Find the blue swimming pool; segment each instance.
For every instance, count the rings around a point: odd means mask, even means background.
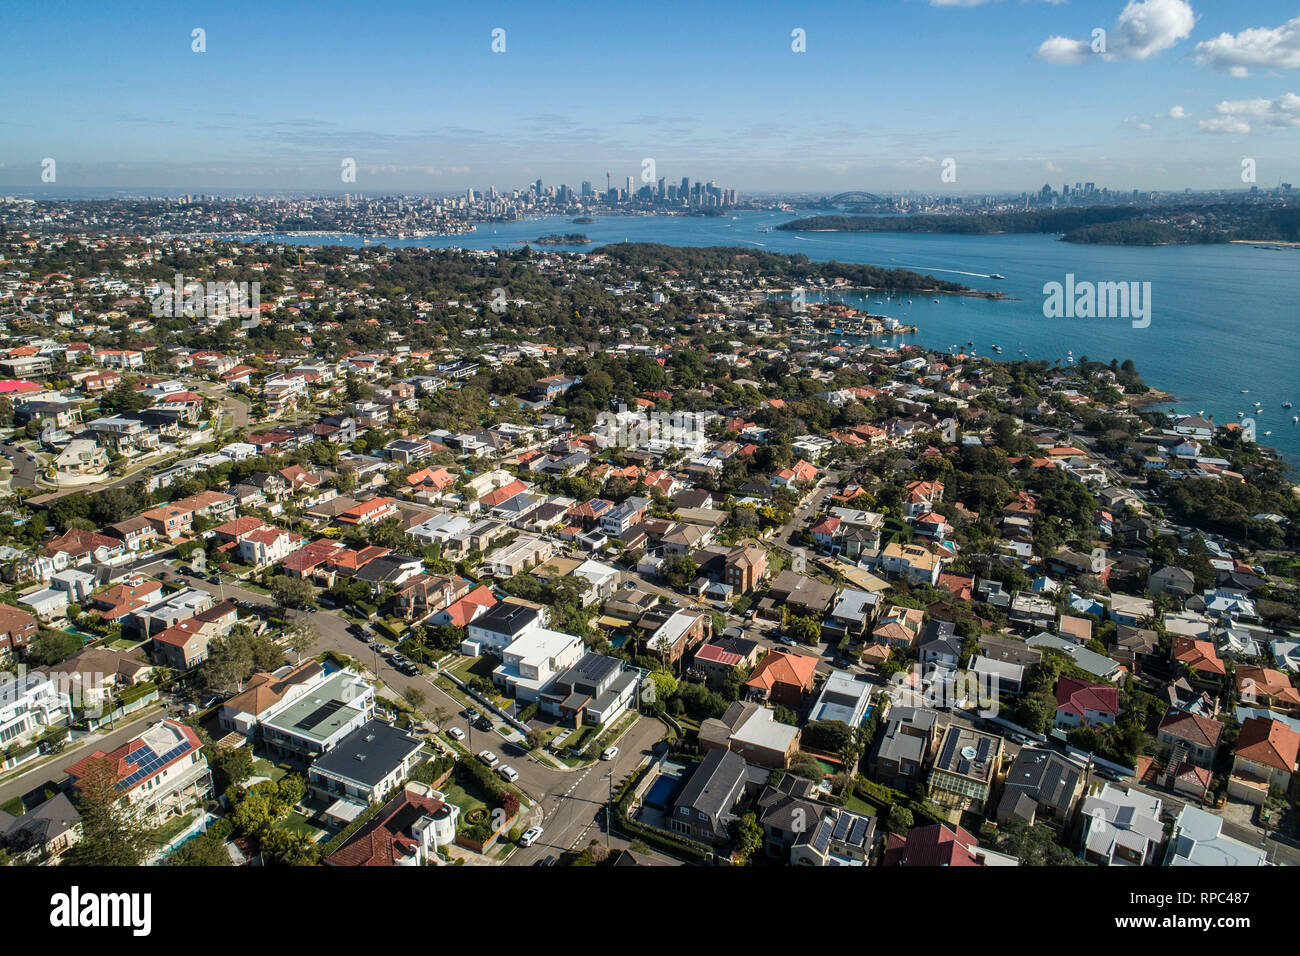
[[[662,810],[667,809],[679,783],[679,779],[669,776],[659,776],[646,793],[643,801],[645,805],[655,809]]]

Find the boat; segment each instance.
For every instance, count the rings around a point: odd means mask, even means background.
[[[1265,431],[1264,434],[1266,437],[1271,435],[1272,433],[1270,429],[1269,431]]]
[[[1300,415],[1292,417],[1293,424],[1296,423],[1300,423]]]
[[[937,304],[941,301],[937,298],[934,298],[932,301],[936,304]]]
[[[1292,406],[1292,402],[1290,401],[1285,401],[1282,405],[1283,408],[1291,408]]]
[[[1005,276],[995,273],[989,276],[990,279],[999,280],[1004,280]]]
[[[1243,394],[1247,394],[1249,393],[1249,389],[1248,389],[1242,388],[1244,389],[1240,389],[1240,393]]]
[[[1236,414],[1238,418],[1243,418],[1244,416],[1244,412],[1240,411],[1239,410]]]
[[[1002,353],[1002,347],[997,345],[990,346],[994,352],[1000,354]]]

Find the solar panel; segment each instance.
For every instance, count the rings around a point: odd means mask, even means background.
[[[842,841],[844,834],[851,822],[851,818],[846,814],[839,814],[836,818],[833,833],[834,840]]]
[[[831,828],[823,825],[818,827],[814,833],[813,840],[813,845],[818,852],[824,852],[828,849],[831,838]]]
[[[331,700],[317,708],[294,724],[295,730],[310,731],[346,705],[342,702],[337,700]]]
[[[127,755],[128,760],[139,765],[138,769],[118,783],[117,788],[121,790],[128,790],[144,779],[152,775],[185,753],[190,747],[188,740],[183,740],[162,755],[155,753],[152,748],[146,745],[138,748]]]

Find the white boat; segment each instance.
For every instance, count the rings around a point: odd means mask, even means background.
[[[1240,393],[1243,394],[1247,394],[1249,393],[1249,389],[1248,389],[1242,388],[1244,389],[1240,389]]]
[[[1282,402],[1282,407],[1285,408],[1290,408],[1292,407],[1292,403],[1291,401],[1287,401],[1283,403]]]

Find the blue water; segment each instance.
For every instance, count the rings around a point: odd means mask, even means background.
[[[1000,290],[1014,299],[999,301],[942,296],[937,304],[924,295],[890,303],[872,296],[869,309],[920,327],[917,335],[899,339],[944,349],[973,340],[976,353],[995,358],[991,345],[1001,345],[1003,360],[1025,357],[1067,363],[1067,353],[1102,361],[1132,359],[1148,385],[1176,395],[1175,410],[1206,413],[1221,423],[1238,421],[1237,411],[1255,419],[1259,443],[1277,448],[1291,463],[1300,465],[1300,429],[1290,418],[1300,412],[1300,343],[1300,250],[1273,250],[1242,245],[1135,247],[1078,245],[1044,235],[970,236],[761,232],[793,217],[785,213],[747,212],[724,218],[660,216],[598,218],[597,224],[573,225],[566,216],[483,225],[461,236],[398,240],[372,239],[372,245],[483,248],[512,248],[550,233],[581,232],[593,241],[590,245],[558,248],[581,251],[624,240],[687,246],[730,245],[805,255],[816,261],[837,260],[911,269],[978,288]],[[1128,319],[1044,318],[1044,283],[1065,281],[1066,274],[1094,282],[1151,282],[1152,315],[1148,328],[1134,328]],[[359,237],[274,236],[275,241],[362,246]],[[861,296],[847,296],[849,303],[865,305]],[[1005,276],[1004,281],[986,278],[994,272]],[[1281,408],[1290,399],[1296,408]]]
[[[675,790],[679,783],[678,779],[668,776],[660,776],[651,786],[644,796],[643,803],[652,808],[662,810],[667,808]]]

